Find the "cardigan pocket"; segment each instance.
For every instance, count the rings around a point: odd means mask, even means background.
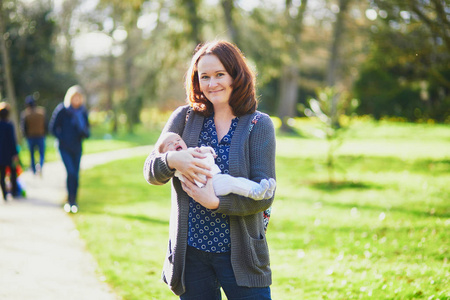
[[[249,237],[250,248],[253,265],[258,268],[263,268],[268,266],[270,262],[269,258],[269,254],[267,242],[265,237],[261,235],[261,239],[256,239]]]

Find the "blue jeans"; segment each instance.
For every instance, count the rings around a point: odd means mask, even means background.
[[[31,137],[27,139],[31,158],[31,162],[30,162],[33,173],[36,173],[36,170],[35,157],[34,155],[36,147],[38,148],[40,159],[40,165],[41,169],[43,165],[44,164],[45,150],[45,137]]]
[[[67,172],[67,183],[68,197],[68,201],[70,205],[76,205],[76,199],[79,182],[79,172],[80,168],[81,152],[73,152],[65,150],[60,148],[60,153]]]
[[[186,255],[185,280],[186,292],[180,296],[180,300],[221,300],[221,294],[220,287],[222,287],[228,299],[229,300],[258,300],[271,299],[270,291],[270,287],[255,287],[253,288],[238,286],[232,269],[230,252],[222,253],[210,253],[202,251],[188,245]]]

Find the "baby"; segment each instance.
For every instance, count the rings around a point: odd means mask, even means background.
[[[267,179],[263,179],[259,184],[253,181],[242,177],[236,177],[226,174],[222,174],[219,168],[215,163],[214,159],[216,154],[212,147],[200,147],[194,149],[199,152],[206,155],[205,161],[211,168],[214,192],[218,196],[223,196],[232,193],[251,198],[257,200],[268,199],[272,197],[276,186],[276,182],[273,178]],[[155,147],[159,153],[164,153],[168,151],[175,151],[186,150],[187,146],[180,136],[175,133],[169,132],[162,136]],[[174,175],[184,182],[185,179],[180,172],[176,171]],[[196,185],[200,187],[200,188],[204,186],[201,182],[195,181]],[[205,175],[201,174],[202,178],[206,179]]]

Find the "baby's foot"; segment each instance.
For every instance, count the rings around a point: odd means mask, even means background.
[[[276,183],[275,179],[271,178],[270,178],[268,182],[269,182],[269,186],[264,195],[263,199],[268,199],[272,198],[273,195],[276,188]]]
[[[250,191],[248,197],[249,197],[255,200],[260,200],[264,199],[264,195],[265,195],[267,190],[269,189],[270,185],[269,181],[265,179],[263,179],[260,183],[258,187],[255,188]]]

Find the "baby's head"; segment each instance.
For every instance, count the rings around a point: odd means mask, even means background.
[[[157,144],[156,148],[159,152],[160,153],[164,153],[168,151],[178,151],[187,149],[187,146],[180,136],[178,134],[171,132],[167,132],[167,133],[160,137],[160,139]]]

